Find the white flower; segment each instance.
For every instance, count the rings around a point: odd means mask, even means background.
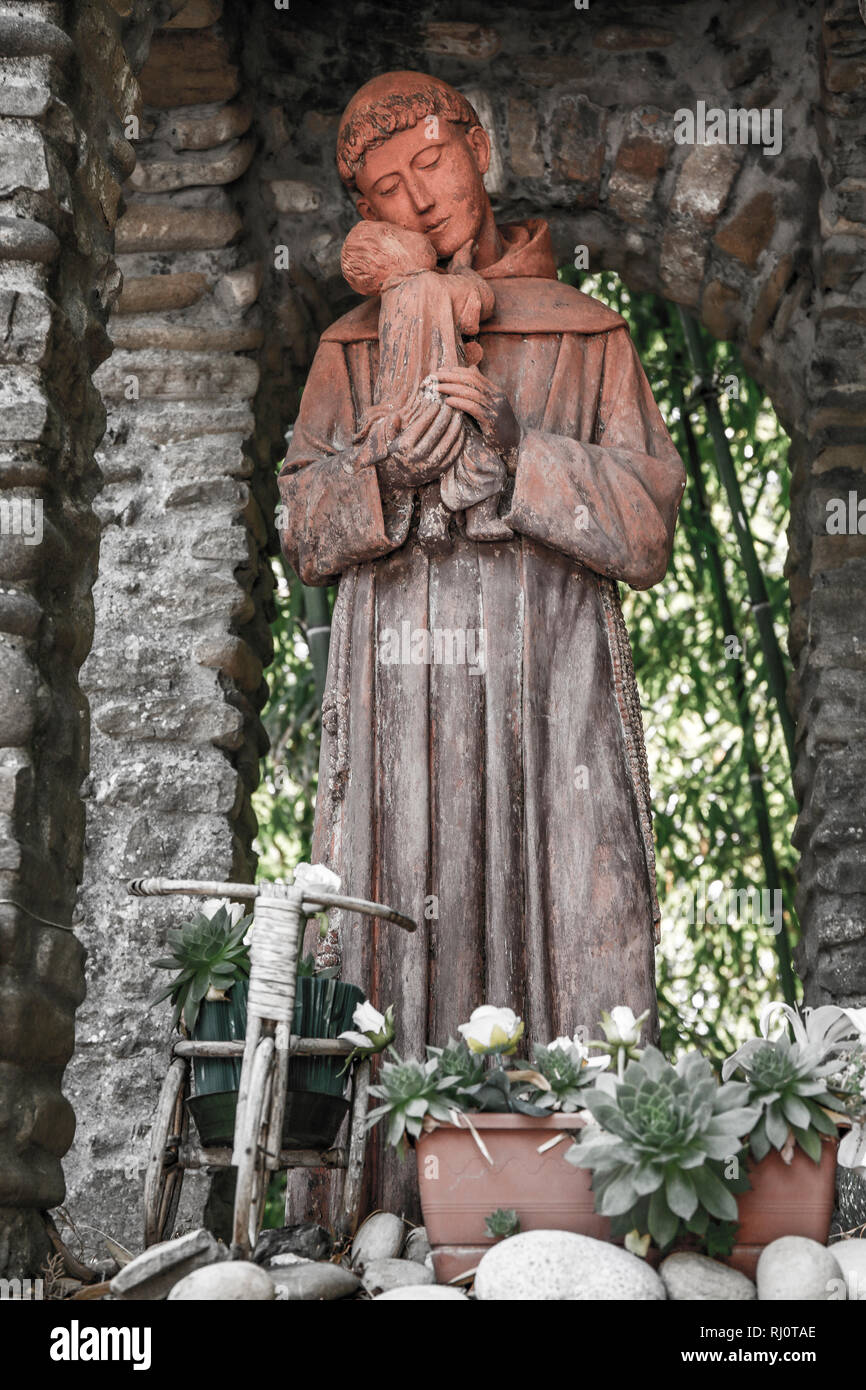
[[[460,1025],[458,1029],[472,1052],[477,1054],[503,1052],[513,1052],[524,1030],[524,1024],[512,1010],[488,1005],[480,1007],[473,1012],[468,1022]]]
[[[225,908],[229,917],[230,924],[233,928],[245,914],[247,909],[244,903],[233,903],[227,898],[209,898],[202,901],[200,909],[201,914],[210,919],[216,916],[221,908]]]
[[[382,1050],[395,1038],[394,1008],[390,1005],[384,1016],[367,999],[356,1006],[353,1015],[354,1029],[339,1034],[340,1039],[351,1043],[353,1047],[361,1049],[368,1055]]]
[[[602,1013],[602,1026],[608,1043],[618,1047],[635,1048],[640,1041],[642,1028],[649,1015],[649,1009],[636,1018],[631,1008],[624,1006],[616,1006],[608,1013]]]
[[[359,1032],[366,1034],[375,1034],[381,1032],[385,1026],[385,1017],[367,999],[356,1006],[353,1015],[353,1023]]]
[[[318,892],[338,894],[341,888],[341,880],[339,876],[322,864],[311,865],[303,861],[297,865],[294,872],[293,883],[312,892]]]

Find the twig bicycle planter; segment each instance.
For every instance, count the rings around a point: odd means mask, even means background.
[[[284,1148],[282,1142],[290,1066],[295,1058],[345,1058],[354,1048],[340,1039],[300,1037],[290,1033],[295,1013],[297,974],[305,915],[334,907],[391,922],[410,932],[417,924],[388,906],[304,887],[272,883],[256,885],[185,880],[143,879],[131,881],[129,891],[135,896],[176,895],[255,901],[245,1040],[180,1040],[172,1046],[172,1059],[158,1102],[145,1181],[145,1245],[153,1244],[171,1234],[185,1169],[237,1167],[232,1249],[234,1256],[248,1256],[258,1235],[271,1173],[296,1167],[341,1169],[344,1173],[338,1234],[349,1235],[357,1223],[364,1158],[369,1062],[361,1061],[353,1068],[348,1145],[339,1149]],[[197,1144],[190,1141],[188,1110],[191,1059],[205,1060],[242,1058],[232,1148]]]

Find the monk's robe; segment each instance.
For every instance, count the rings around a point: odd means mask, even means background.
[[[420,923],[415,936],[365,918],[339,920],[328,944],[342,947],[343,978],[361,984],[379,1009],[395,1004],[400,1055],[424,1058],[425,1043],[443,1044],[481,1003],[509,1006],[526,1020],[526,1046],[583,1028],[596,1037],[601,1011],[622,1003],[655,1016],[654,951],[658,920],[649,792],[640,710],[617,585],[645,589],[661,581],[668,563],[685,476],[621,316],[558,280],[545,222],[500,228],[506,253],[482,272],[495,291],[496,309],[480,327],[483,372],[506,392],[523,431],[518,460],[501,512],[515,533],[511,542],[475,543],[457,530],[451,554],[429,557],[416,541],[417,520],[382,496],[375,466],[352,469],[349,449],[377,382],[378,300],[365,301],[324,332],[310,373],[280,484],[286,521],[282,539],[287,558],[309,586],[340,582],[331,635],[313,855],[341,875],[345,892],[391,904]],[[416,1218],[414,1164],[382,1150],[376,1131],[367,1169],[368,1202]]]

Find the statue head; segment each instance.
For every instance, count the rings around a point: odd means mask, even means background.
[[[484,232],[495,237],[492,209],[482,180],[490,161],[490,142],[472,106],[458,91],[438,78],[410,71],[382,74],[364,85],[353,97],[342,116],[337,141],[337,164],[342,181],[357,200],[358,213],[366,220],[383,221],[429,237],[440,259],[450,257],[467,242],[479,240]]]

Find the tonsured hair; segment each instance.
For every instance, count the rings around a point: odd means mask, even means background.
[[[429,115],[437,115],[453,123],[470,127],[480,125],[477,113],[463,95],[455,90],[431,81],[410,95],[396,94],[363,106],[356,111],[339,133],[337,144],[337,165],[340,178],[350,192],[357,192],[356,175],[368,152],[384,143],[394,134],[412,128]]]

